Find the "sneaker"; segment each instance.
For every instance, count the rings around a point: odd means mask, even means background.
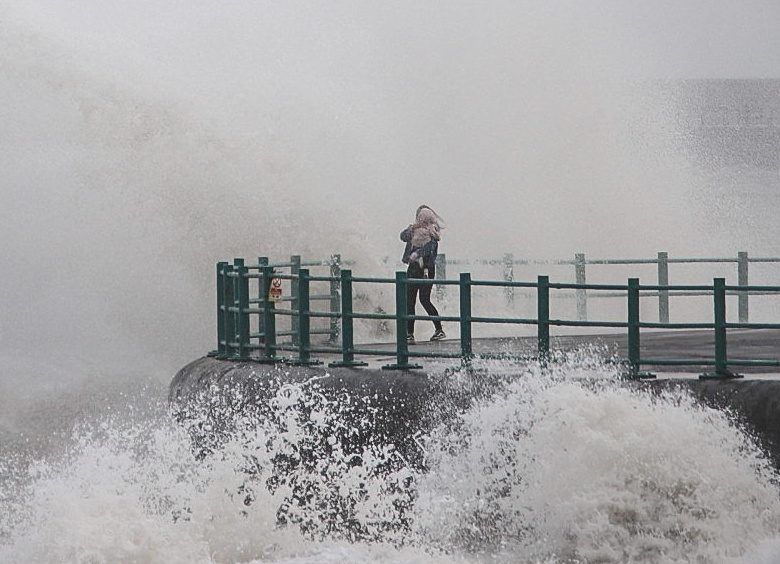
[[[407,336],[407,344],[416,344],[416,342],[415,338],[413,334],[411,334]]]
[[[446,335],[443,330],[437,330],[435,332],[430,339],[430,341],[438,341],[442,340],[446,338]]]

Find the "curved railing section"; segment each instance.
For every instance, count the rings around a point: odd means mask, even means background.
[[[296,255],[287,263],[271,263],[262,256],[255,265],[247,265],[243,259],[217,263],[217,349],[209,354],[221,359],[302,365],[322,364],[314,355],[339,356],[328,365],[341,368],[367,366],[360,358],[394,355],[395,361],[382,367],[388,370],[409,370],[421,367],[410,360],[417,358],[439,358],[458,359],[466,365],[474,358],[472,328],[477,324],[509,324],[537,326],[536,350],[534,355],[482,354],[478,356],[549,362],[550,358],[550,327],[589,327],[623,329],[627,335],[626,376],[630,378],[651,377],[640,369],[644,366],[690,366],[711,365],[714,370],[702,376],[714,378],[737,378],[730,366],[763,366],[780,367],[780,359],[729,359],[727,352],[727,329],[780,329],[780,323],[751,323],[741,318],[733,324],[726,320],[726,295],[780,294],[780,286],[727,285],[724,278],[714,278],[712,285],[641,285],[638,278],[629,278],[625,284],[552,283],[548,276],[538,276],[536,281],[494,280],[473,280],[470,273],[460,273],[459,279],[411,279],[404,271],[396,272],[394,278],[355,277],[336,254],[326,261],[303,261]],[[677,358],[642,358],[641,353],[641,329],[712,329],[714,336],[714,357],[710,360]],[[550,290],[620,294],[627,300],[627,317],[624,321],[573,320],[550,318]],[[710,323],[672,323],[662,318],[657,322],[640,320],[640,301],[641,297],[667,295],[671,293],[713,296],[713,317]],[[536,293],[536,317],[488,317],[472,315],[472,289],[481,287],[520,288]],[[460,331],[458,350],[410,350],[406,337],[407,322],[412,319],[458,323]],[[408,315],[407,310],[407,290],[410,285],[432,285],[457,288],[459,306],[458,315]],[[394,324],[396,337],[393,351],[355,346],[354,321],[358,319],[383,320]],[[395,313],[355,311],[354,282],[394,286]],[[280,316],[289,318],[289,330],[277,331],[277,320]],[[281,295],[281,281],[290,281],[290,295]],[[324,344],[312,344],[312,335],[328,335]],[[326,320],[326,329],[312,328],[312,320]],[[325,274],[315,274],[307,267],[328,269]],[[313,309],[312,304],[325,301],[326,309]],[[324,286],[327,291],[312,290]]]

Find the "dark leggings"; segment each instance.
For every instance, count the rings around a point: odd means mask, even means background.
[[[407,315],[416,315],[416,304],[418,291],[420,302],[429,316],[438,316],[439,312],[431,302],[432,284],[409,284],[407,290]],[[408,278],[426,278],[425,274],[422,268],[416,262],[409,265],[407,272]],[[407,329],[409,335],[413,335],[415,322],[413,319],[409,319]],[[431,279],[435,279],[435,268],[428,269],[427,278]],[[442,328],[440,320],[433,321],[436,330],[441,332]]]

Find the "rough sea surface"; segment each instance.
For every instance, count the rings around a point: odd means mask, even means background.
[[[550,370],[487,363],[485,368],[515,374],[499,391],[480,400],[433,431],[416,437],[423,454],[419,460],[406,460],[390,445],[364,444],[357,448],[343,439],[356,430],[344,428],[344,404],[323,400],[314,382],[279,387],[266,417],[249,419],[233,413],[237,431],[207,452],[194,446],[190,433],[204,421],[192,413],[185,424],[168,412],[102,418],[78,427],[63,452],[34,460],[22,477],[4,479],[0,498],[0,561],[7,562],[578,562],[746,562],[774,562],[780,555],[780,496],[776,473],[753,442],[724,413],[699,406],[682,392],[657,396],[620,384],[608,367],[573,361]]]

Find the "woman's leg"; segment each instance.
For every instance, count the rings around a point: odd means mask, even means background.
[[[418,291],[420,287],[419,285],[411,284],[407,286],[407,315],[416,315],[416,304]],[[407,278],[422,278],[422,273],[412,265],[410,265],[407,271]],[[407,323],[407,335],[413,335],[415,323],[414,319],[409,319]]]
[[[432,284],[427,284],[425,285],[421,285],[419,291],[420,301],[428,315],[433,316],[439,316],[439,313],[435,306],[431,303]],[[436,331],[442,331],[442,325],[439,320],[435,320],[433,321]],[[433,279],[436,273],[429,273],[429,278]]]

